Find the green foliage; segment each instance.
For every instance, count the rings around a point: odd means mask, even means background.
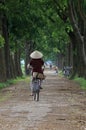
[[[5,42],[3,37],[0,35],[0,47],[1,49],[4,45],[4,41]]]
[[[9,9],[2,3],[4,2],[1,3],[0,1],[0,14],[2,14],[2,11],[7,11]]]
[[[21,52],[24,53],[24,44],[26,41],[33,40],[35,43],[35,48],[33,48],[43,52],[45,59],[51,58],[49,59],[55,60],[56,57],[58,53],[65,53],[65,49],[69,40],[67,35],[65,31],[65,27],[68,27],[68,32],[71,28],[69,24],[66,24],[59,18],[58,13],[54,8],[55,2],[51,0],[29,0],[31,1],[26,0],[22,1],[24,0],[7,0],[5,3],[7,10],[6,14],[8,19],[9,27],[10,46],[12,53],[17,49],[21,49]],[[65,11],[67,7],[67,0],[58,0],[59,5],[60,14],[63,10],[65,13]],[[17,47],[15,45],[16,41],[18,43]],[[22,56],[24,56],[23,53]],[[60,8],[61,6],[61,10]]]
[[[74,80],[78,83],[79,83],[82,89],[86,89],[86,79],[77,77],[75,77]]]
[[[7,87],[13,84],[17,84],[16,83],[25,79],[25,77],[20,78],[22,77],[18,77],[15,79],[7,80],[6,82],[2,83],[0,83],[0,89]]]

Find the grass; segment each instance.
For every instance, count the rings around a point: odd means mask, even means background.
[[[85,90],[86,90],[86,79],[76,76],[75,76],[73,80],[77,82],[78,84],[79,82],[80,87]],[[62,71],[59,71],[59,74],[62,78],[63,76],[63,75]],[[70,80],[70,77],[69,78]]]
[[[74,80],[75,81],[81,85],[79,86],[83,89],[86,89],[86,79],[80,77],[79,79],[79,77],[75,77]]]
[[[6,82],[0,83],[0,89],[7,87],[13,84],[15,84],[19,82],[25,80],[23,81],[29,82],[30,80],[29,75],[28,77],[24,76],[22,77],[18,77],[15,79],[7,80]]]
[[[13,84],[15,84],[22,81],[29,83],[30,81],[30,76],[25,76],[21,77],[17,77],[16,79],[7,80],[6,82],[2,83],[0,83],[0,90],[4,88],[8,87]],[[1,102],[8,100],[11,96],[13,94],[9,91],[5,93],[4,94],[1,90],[0,92],[0,102]]]

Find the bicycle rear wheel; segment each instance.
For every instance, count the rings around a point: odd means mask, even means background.
[[[33,79],[33,100],[35,100],[39,101],[39,94],[40,88],[39,83],[39,79],[35,79],[34,81]]]

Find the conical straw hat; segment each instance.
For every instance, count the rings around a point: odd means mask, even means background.
[[[34,59],[38,59],[43,57],[43,54],[40,52],[36,50],[37,51],[32,52],[30,55],[30,57]]]

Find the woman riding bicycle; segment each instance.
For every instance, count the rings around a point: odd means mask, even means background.
[[[42,68],[44,64],[43,58],[42,60],[43,54],[42,53],[36,50],[37,51],[33,51],[30,55],[31,59],[30,63],[29,63],[32,68],[32,81],[33,81],[35,77],[36,79],[38,74],[43,74],[43,69]],[[41,85],[41,81],[42,81],[39,77],[40,81],[40,89],[42,89]]]
[[[42,67],[44,64],[43,58],[42,60],[43,54],[42,53],[38,51],[35,51],[31,53],[30,56],[31,58],[30,65],[32,68],[32,74],[33,76],[34,72],[42,73],[43,75],[43,71]]]

